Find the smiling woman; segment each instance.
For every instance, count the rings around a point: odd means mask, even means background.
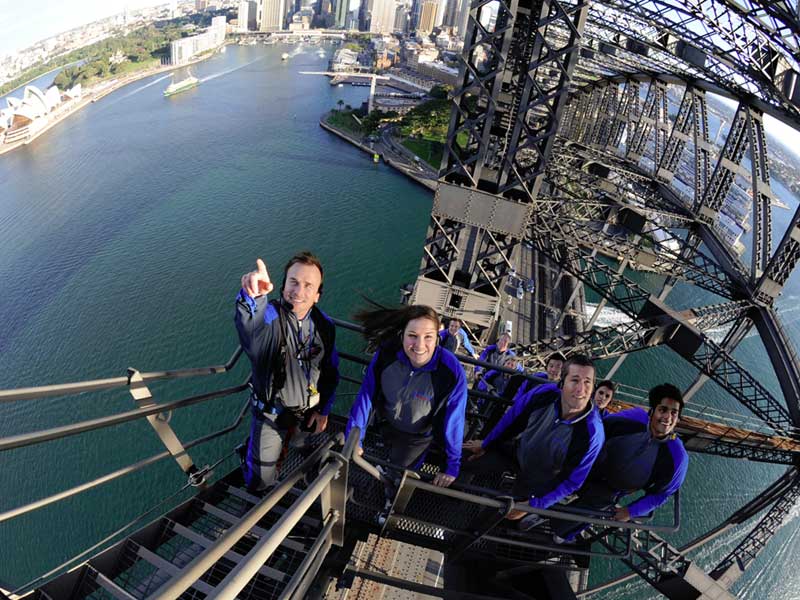
[[[434,481],[436,485],[449,486],[459,473],[467,395],[466,380],[463,369],[453,354],[437,345],[440,320],[435,311],[428,306],[408,306],[401,308],[361,312],[356,317],[364,326],[367,339],[376,350],[351,411],[346,434],[355,426],[360,428],[363,438],[373,405],[378,417],[377,427],[389,448],[389,463],[400,469],[414,469],[420,466],[433,443],[444,450],[444,457]]]

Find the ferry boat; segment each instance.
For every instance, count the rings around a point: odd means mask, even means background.
[[[187,77],[180,81],[171,83],[164,91],[163,94],[166,97],[177,94],[197,86],[200,81],[190,73]]]
[[[283,53],[281,56],[281,60],[283,61],[287,61],[289,57],[289,54],[287,53]]]

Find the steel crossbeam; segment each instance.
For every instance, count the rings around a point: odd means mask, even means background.
[[[786,407],[780,404],[775,397],[722,347],[694,328],[688,328],[685,333],[691,341],[684,339],[671,345],[683,358],[724,389],[768,425],[778,432],[791,431],[793,421]],[[646,304],[651,302],[649,293],[619,272],[590,255],[575,239],[564,235],[558,227],[549,228],[546,223],[539,221],[531,227],[531,236],[540,251],[564,269],[594,289],[633,319],[642,319]],[[576,269],[573,264],[575,257],[580,257],[582,268]],[[677,319],[677,315],[670,315],[671,320]],[[687,328],[689,323],[678,321]]]
[[[787,65],[797,70],[799,56],[795,47],[773,37],[768,31],[736,16],[729,8],[728,3],[717,0],[686,0],[679,3],[666,0],[602,0],[602,4],[614,10],[607,17],[612,21],[633,16],[652,26],[654,34],[652,43],[667,48],[677,39],[702,51],[704,57],[691,65],[707,73],[715,73],[720,80],[728,76],[734,96],[741,97],[749,93],[757,96],[791,114],[794,120],[798,117],[798,108],[788,102],[779,87],[779,77]],[[732,69],[735,73],[734,77],[729,77]]]

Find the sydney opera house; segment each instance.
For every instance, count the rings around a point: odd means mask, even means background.
[[[6,108],[0,109],[0,144],[12,144],[30,140],[59,114],[69,109],[81,96],[81,88],[80,83],[66,92],[61,92],[55,85],[44,91],[35,86],[25,86],[22,98],[8,96],[6,99]]]

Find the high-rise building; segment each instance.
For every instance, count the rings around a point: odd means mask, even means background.
[[[251,31],[256,29],[256,21],[257,5],[255,1],[249,0],[241,0],[239,3],[239,8],[237,17],[238,25],[238,31],[243,32]]]
[[[372,5],[372,9],[370,17],[370,32],[383,34],[390,33],[394,31],[396,0],[373,0]]]
[[[408,33],[410,30],[410,13],[408,5],[403,2],[397,2],[396,5],[394,25],[393,30],[396,32]]]
[[[347,25],[347,17],[349,10],[349,6],[350,0],[335,0],[335,15],[334,26],[339,29],[345,29]]]
[[[471,0],[456,0],[458,3],[458,8],[455,14],[455,20],[453,26],[457,35],[463,39],[465,36],[469,17],[469,13],[471,4]]]
[[[259,30],[263,32],[280,31],[284,28],[287,11],[287,0],[260,0],[259,11]]]
[[[417,25],[417,30],[421,32],[430,33],[435,26],[437,14],[439,7],[439,0],[423,0],[418,24]]]
[[[442,22],[442,26],[452,28],[456,26],[462,0],[447,0],[444,6],[444,10]],[[469,0],[467,0],[467,7],[469,4]]]

